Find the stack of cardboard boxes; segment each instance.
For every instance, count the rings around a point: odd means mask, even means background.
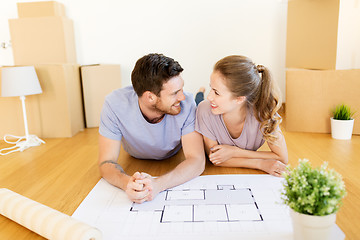
[[[35,2],[17,3],[19,19],[9,19],[10,32],[15,66],[28,65],[34,66],[44,93],[26,97],[26,103],[29,128],[29,132],[43,138],[70,137],[83,129],[85,120],[82,93],[80,74],[80,67],[77,63],[76,57],[73,20],[66,18],[64,5],[55,1]],[[19,98],[0,98],[0,107],[3,113],[0,119],[0,136],[10,133],[19,136],[24,135],[24,127],[21,115],[21,106]],[[121,86],[120,74],[116,74],[116,80],[112,80],[113,84],[109,84],[106,93],[99,94],[95,92],[88,94],[86,90],[92,87],[91,82],[84,87],[84,97],[91,99],[99,105],[103,103],[104,96],[112,90]],[[97,127],[101,106],[88,117],[95,119],[91,127]],[[105,79],[95,75],[96,79],[92,84],[98,86]],[[87,83],[90,76],[83,78],[82,82]],[[88,104],[87,109],[93,109]]]
[[[287,38],[286,55],[286,131],[293,131],[323,133],[330,133],[331,129],[330,124],[330,119],[333,109],[336,105],[345,103],[350,106],[353,110],[360,111],[360,99],[358,91],[360,88],[360,69],[337,70],[339,63],[339,51],[344,48],[339,48],[338,36],[339,34],[340,0],[319,1],[307,0],[294,0],[288,2]],[[355,121],[353,132],[355,134],[360,134],[360,121]],[[360,31],[358,28],[353,31]]]
[[[65,16],[64,6],[60,3],[53,1],[47,2],[39,2],[17,3],[19,19],[9,19],[9,25],[15,66],[30,65],[34,66],[44,93],[27,97],[26,102],[30,134],[35,134],[43,138],[62,137],[71,137],[84,128],[84,124],[80,82],[79,67],[76,62],[76,57],[73,22]],[[5,114],[1,117],[9,123],[1,126],[1,135],[7,133],[11,133],[15,135],[23,135],[24,131],[19,103],[17,98],[13,99],[1,98],[2,108],[7,109]],[[16,118],[16,122],[12,121]]]

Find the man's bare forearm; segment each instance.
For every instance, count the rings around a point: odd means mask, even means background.
[[[162,191],[175,186],[179,185],[192,179],[198,176],[204,171],[205,165],[205,159],[197,158],[199,159],[187,159],[182,162],[174,169],[166,174],[159,177],[156,181],[157,183],[160,187],[160,191]]]
[[[183,136],[181,140],[184,154],[186,159],[177,166],[173,170],[168,173],[164,175],[159,177],[156,181],[158,186],[159,192],[169,188],[176,186],[192,179],[200,175],[204,171],[205,165],[205,157],[203,141],[202,136],[198,133],[194,131]]]
[[[120,172],[125,173],[125,172],[121,166],[116,162],[112,160],[108,160],[101,162],[99,165],[100,169],[102,165],[107,164],[112,164],[116,167],[115,168],[119,170]]]
[[[130,177],[126,174],[122,167],[116,162],[112,160],[104,160],[106,161],[102,161],[99,165],[101,174],[103,178],[111,184],[124,190],[126,190],[126,187]]]

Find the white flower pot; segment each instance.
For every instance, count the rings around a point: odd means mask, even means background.
[[[354,119],[348,120],[338,120],[331,118],[331,130],[332,138],[336,139],[347,140],[351,139],[352,135],[353,127],[354,123]]]
[[[329,240],[332,229],[335,223],[336,217],[336,213],[324,216],[316,216],[298,213],[291,209],[290,210],[290,215],[292,219],[293,228],[294,236],[294,240]]]

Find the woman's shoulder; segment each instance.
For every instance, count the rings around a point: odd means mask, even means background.
[[[260,113],[256,112],[253,108],[248,107],[248,112],[247,110],[248,118],[252,120],[251,121],[255,123],[259,123],[259,124],[261,123],[258,119],[262,118],[260,117]],[[276,118],[280,118],[280,119],[282,118],[277,111],[276,113],[275,111],[274,117]],[[257,117],[255,116],[256,114],[257,116]]]
[[[214,115],[211,111],[211,106],[209,101],[205,100],[198,104],[196,115],[195,130],[208,138],[213,140],[216,141],[217,137],[216,137],[219,132],[219,126],[221,126],[220,121],[219,115]]]
[[[260,127],[260,123],[256,117],[255,114],[259,114],[255,112],[253,108],[248,107],[247,110],[247,119],[246,124],[250,127],[254,128],[258,128]]]
[[[197,108],[199,110],[197,111],[206,112],[211,112],[211,105],[209,101],[207,100],[203,100],[205,101],[200,102]]]
[[[200,102],[198,106],[197,107],[197,116],[210,117],[213,115],[211,111],[211,106],[209,101],[207,100],[203,100],[205,101]]]
[[[249,129],[256,129],[260,132],[262,132],[260,128],[261,128],[261,121],[259,121],[259,113],[255,112],[255,110],[253,109],[248,108],[249,111],[248,112],[246,124]],[[281,116],[280,116],[277,111],[274,116],[276,118],[280,120],[281,123]],[[276,129],[277,131],[281,131],[278,125]],[[258,114],[258,117],[255,116],[255,114]]]

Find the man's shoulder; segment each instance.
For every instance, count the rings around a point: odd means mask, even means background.
[[[105,101],[110,105],[122,103],[122,105],[125,103],[132,103],[137,97],[137,96],[132,86],[127,86],[127,87],[116,89],[106,96]]]
[[[185,100],[195,99],[193,97],[193,94],[189,92],[183,91],[185,92],[183,92],[186,98]]]
[[[185,91],[183,92],[185,96],[185,100],[182,101],[188,106],[191,106],[196,105],[195,102],[194,98],[192,93],[186,92]]]
[[[132,87],[133,86],[129,86],[123,88],[117,89],[108,94],[105,99],[105,105],[103,105],[108,107],[106,108],[118,114],[125,112],[125,113],[130,109],[132,109],[134,104],[137,104],[137,96],[135,92]]]
[[[106,100],[118,99],[125,98],[131,98],[136,94],[132,86],[128,86],[126,87],[125,87],[113,90],[111,93],[106,96]]]
[[[196,108],[196,104],[192,94],[188,92],[184,92],[185,98],[185,100],[181,101],[181,105],[183,110],[185,110],[181,112],[185,112],[187,113],[195,110]]]

